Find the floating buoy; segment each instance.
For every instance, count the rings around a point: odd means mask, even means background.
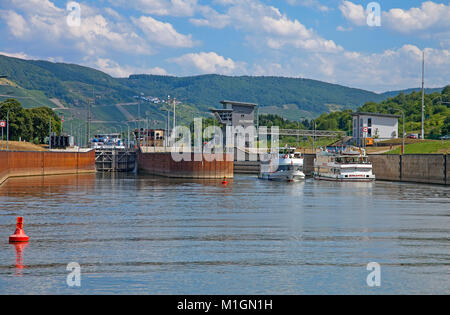
[[[223,185],[227,185],[228,183],[227,179],[225,176],[222,182]]]
[[[15,233],[9,237],[9,242],[11,243],[15,243],[28,242],[29,240],[29,238],[25,233],[23,229],[23,217],[18,217],[17,220],[17,225]]]

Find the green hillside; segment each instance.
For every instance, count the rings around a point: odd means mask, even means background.
[[[359,108],[358,111],[402,115],[403,110],[405,117],[405,128],[407,133],[421,133],[421,112],[422,94],[415,91],[409,94],[402,93],[379,103],[369,102]],[[426,138],[436,139],[443,135],[450,134],[450,85],[440,91],[425,95],[425,122],[424,126]],[[322,114],[316,121],[319,129],[343,130],[349,132],[352,130],[352,110],[345,110],[328,114]],[[402,135],[403,121],[400,117],[400,133]]]
[[[102,125],[115,125],[119,124],[123,127],[127,121],[132,122],[136,120],[138,115],[138,102],[136,95],[143,96],[148,100],[142,100],[141,117],[159,121],[159,127],[165,122],[167,113],[162,111],[169,106],[163,102],[151,102],[147,98],[156,97],[164,101],[169,95],[178,99],[183,104],[177,105],[177,120],[188,124],[194,116],[210,116],[209,108],[220,106],[219,102],[224,99],[259,103],[260,113],[275,114],[293,120],[299,120],[316,117],[323,113],[349,109],[353,110],[368,102],[380,102],[386,99],[386,95],[371,92],[313,80],[297,78],[267,77],[252,77],[248,76],[234,77],[215,75],[206,75],[190,77],[181,77],[146,75],[133,75],[128,78],[114,78],[100,71],[78,65],[41,61],[23,60],[0,55],[0,75],[7,75],[9,79],[0,79],[0,101],[15,97],[26,108],[43,106],[50,107],[60,114],[81,121],[87,118],[87,104],[95,102],[92,108],[92,118],[100,129]]]

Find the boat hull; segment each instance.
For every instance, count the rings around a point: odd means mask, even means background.
[[[333,177],[329,177],[318,175],[314,175],[314,179],[317,180],[331,181],[340,182],[373,182],[376,180],[375,177],[365,178],[345,178]]]
[[[259,176],[260,180],[261,179],[280,182],[296,182],[301,181],[305,179],[305,174],[301,172],[276,172],[274,173],[261,173]]]

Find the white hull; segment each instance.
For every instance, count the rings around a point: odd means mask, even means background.
[[[339,176],[326,176],[318,174],[319,175],[314,175],[314,179],[317,180],[333,181],[340,182],[371,182],[375,181],[375,177],[374,176],[369,178],[343,178]]]
[[[303,172],[295,171],[297,172],[291,171],[279,171],[281,172],[269,173],[261,173],[259,176],[260,179],[275,181],[284,182],[292,182],[301,181],[305,179],[305,175]]]

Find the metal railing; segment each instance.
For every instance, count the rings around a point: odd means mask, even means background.
[[[287,129],[279,129],[279,135],[282,136],[296,136],[317,137],[345,137],[347,132],[343,131],[339,131],[317,130],[307,130]],[[270,135],[271,133],[271,128],[267,128],[267,131],[260,130],[259,133],[261,135]]]

